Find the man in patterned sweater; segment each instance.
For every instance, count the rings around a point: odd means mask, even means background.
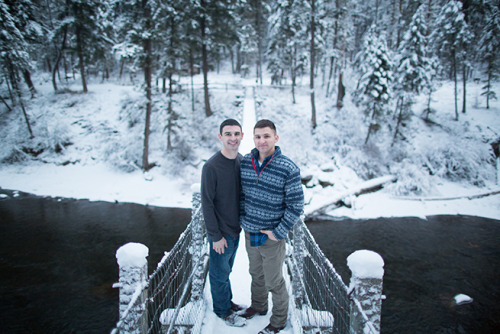
[[[254,128],[254,141],[256,148],[242,159],[241,165],[242,206],[240,219],[242,227],[245,231],[246,247],[249,259],[250,273],[252,278],[251,289],[251,306],[240,315],[249,320],[256,315],[266,315],[268,310],[268,292],[272,293],[273,307],[269,325],[258,334],[277,333],[286,326],[287,319],[289,298],[283,276],[283,267],[286,250],[285,237],[299,219],[303,209],[304,198],[299,169],[292,160],[282,154],[280,147],[275,145],[279,139],[274,123],[268,120],[259,120]]]

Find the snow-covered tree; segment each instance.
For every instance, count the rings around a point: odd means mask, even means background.
[[[42,33],[41,27],[34,19],[33,11],[34,7],[30,0],[10,1],[0,0],[0,60],[2,75],[6,80],[7,86],[9,90],[11,100],[13,104],[17,100],[22,109],[30,136],[34,137],[27,113],[22,100],[22,94],[19,75],[21,72],[33,95],[35,91],[31,79],[30,71],[33,70],[31,52]],[[8,104],[2,98],[4,104]]]
[[[337,77],[338,71],[337,107],[340,108],[343,106],[343,99],[345,95],[345,87],[343,81],[343,75],[346,64],[346,56],[352,48],[351,34],[353,30],[351,12],[346,9],[352,1],[349,0],[337,0],[334,2],[329,2],[325,3],[326,16],[324,22],[326,36],[324,37],[326,44],[324,55],[325,59],[324,62],[328,64],[328,73],[322,73],[327,76],[326,81],[326,97],[330,95],[330,88],[333,78]]]
[[[361,72],[361,76],[354,94],[356,103],[362,107],[369,120],[368,132],[365,140],[365,144],[369,141],[370,135],[380,129],[385,120],[385,116],[388,111],[388,106],[391,96],[391,87],[393,80],[392,65],[386,45],[385,39],[377,33],[375,27],[371,27],[364,40],[364,48],[359,55],[358,61],[362,58],[364,59],[363,64],[360,68]]]
[[[119,29],[120,42],[114,47],[134,60],[135,64],[142,69],[144,76],[145,106],[145,116],[144,139],[142,163],[142,167],[144,171],[150,170],[151,166],[149,162],[149,141],[151,121],[152,103],[152,74],[155,67],[155,58],[153,55],[153,46],[155,35],[153,17],[155,12],[158,8],[153,0],[115,0],[113,10],[118,14],[116,18],[117,25]]]
[[[404,36],[399,49],[399,59],[397,67],[395,71],[395,89],[398,96],[397,105],[399,109],[397,113],[397,123],[394,136],[394,141],[400,130],[400,124],[410,117],[412,113],[411,106],[413,104],[414,96],[420,94],[424,89],[428,90],[432,90],[432,61],[428,56],[427,47],[428,43],[427,38],[427,29],[425,17],[426,13],[426,6],[421,5],[413,17],[407,31]]]
[[[481,61],[485,64],[484,73],[486,77],[484,83],[482,95],[486,97],[486,106],[488,110],[490,106],[490,99],[497,99],[496,94],[492,89],[492,82],[498,78],[500,71],[500,57],[499,53],[500,47],[500,16],[498,8],[492,7],[488,17],[486,27],[484,28],[480,42],[481,57]]]
[[[436,52],[444,63],[449,64],[451,69],[451,75],[455,84],[455,111],[456,119],[458,120],[457,73],[459,68],[463,70],[464,88],[464,103],[463,112],[465,112],[465,95],[466,91],[465,87],[467,66],[466,57],[466,46],[472,39],[471,33],[465,20],[461,2],[454,0],[450,0],[442,9],[439,14],[435,25],[435,29],[432,35],[433,44],[436,49]]]
[[[307,30],[307,17],[303,14],[308,11],[304,0],[285,0],[276,2],[273,8],[269,21],[269,45],[267,54],[269,63],[269,69],[275,81],[279,81],[285,71],[289,71],[291,80],[292,98],[294,104],[295,102],[295,89],[297,77],[304,71],[307,64],[308,41]]]

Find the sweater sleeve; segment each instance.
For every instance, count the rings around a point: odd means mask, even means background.
[[[293,227],[298,221],[303,211],[304,203],[304,197],[299,168],[297,167],[289,174],[285,182],[285,190],[284,199],[285,209],[284,214],[279,224],[272,231],[275,237],[280,240],[285,238]]]
[[[202,210],[207,231],[208,237],[214,242],[221,240],[223,236],[219,228],[219,224],[215,212],[215,207],[214,203],[216,190],[216,179],[215,172],[210,165],[205,164],[202,169],[201,186],[201,196]]]

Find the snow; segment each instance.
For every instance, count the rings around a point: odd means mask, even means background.
[[[218,109],[218,118],[187,117],[178,144],[188,142],[193,150],[165,154],[165,145],[152,134],[151,159],[160,163],[146,174],[134,166],[125,172],[123,163],[127,152],[141,146],[140,136],[134,138],[134,128],[127,128],[123,119],[123,101],[132,102],[140,97],[140,92],[122,83],[89,83],[89,94],[52,94],[49,80],[40,79],[37,88],[39,97],[28,106],[30,115],[38,122],[35,131],[44,129],[43,135],[35,138],[47,147],[70,140],[73,144],[63,149],[63,155],[46,149],[37,159],[31,158],[19,162],[0,164],[0,187],[42,196],[88,199],[92,201],[127,202],[166,207],[190,208],[193,191],[199,190],[202,163],[220,148],[217,136],[219,122],[228,116],[242,121],[244,136],[239,152],[246,155],[253,146],[253,126],[257,118],[268,118],[276,122],[282,150],[300,166],[302,177],[310,175],[312,179],[304,189],[306,197],[306,213],[329,203],[333,198],[363,185],[375,176],[382,177],[397,176],[397,182],[386,184],[382,190],[358,196],[348,196],[344,201],[350,206],[329,210],[330,217],[348,217],[359,219],[414,216],[421,217],[444,214],[480,216],[500,220],[500,204],[499,195],[476,198],[477,195],[500,190],[496,177],[499,172],[487,161],[489,142],[500,137],[500,103],[493,100],[490,111],[481,106],[480,85],[470,84],[468,90],[470,104],[467,114],[460,115],[460,122],[454,121],[453,86],[449,83],[443,84],[436,93],[432,106],[437,112],[433,119],[440,129],[445,128],[447,132],[430,131],[420,118],[408,125],[412,130],[408,143],[393,147],[379,139],[380,148],[355,146],[367,136],[361,113],[356,114],[348,92],[343,110],[336,110],[327,99],[317,100],[318,128],[310,131],[308,80],[299,81],[296,104],[291,104],[291,92],[279,88],[259,89],[256,102],[252,100],[254,80],[237,78],[226,73],[209,75],[211,84],[223,82],[227,89],[223,93],[215,92],[213,98]],[[242,236],[231,279],[234,286],[234,302],[248,306],[250,302],[250,279],[244,241]],[[212,312],[210,291],[207,283],[205,293],[207,306],[204,333],[239,333],[256,332],[268,325],[270,314],[252,319],[245,328],[228,328]],[[2,126],[0,161],[18,151],[26,134],[22,118],[12,115],[9,127]],[[227,88],[231,84],[243,84],[246,101],[242,110],[232,106],[236,93]],[[147,250],[134,245],[131,252],[119,257],[127,264],[147,257]],[[402,160],[389,160],[406,150],[412,153]],[[415,107],[426,105],[426,97],[422,96]],[[370,268],[366,274],[380,273],[378,269]],[[294,333],[289,323],[283,333]],[[201,132],[202,141],[189,132]],[[345,83],[348,91],[356,83]],[[446,163],[456,164],[450,168],[443,162],[450,156]],[[201,76],[195,76],[195,82],[200,84]],[[178,157],[185,152],[184,161]],[[257,105],[257,117],[253,112]],[[449,171],[457,173],[450,176]]]
[[[124,245],[119,248],[116,253],[117,262],[121,268],[128,267],[136,267],[140,268],[146,266],[147,262],[146,258],[149,254],[149,250],[147,246],[139,243],[135,243],[131,242]]]
[[[353,275],[359,278],[375,278],[382,279],[384,272],[384,262],[382,258],[378,253],[368,250],[358,250],[348,256],[347,260],[347,264]]]
[[[471,303],[473,302],[473,298],[470,297],[464,294],[459,294],[454,297],[455,302],[457,305],[461,305]]]

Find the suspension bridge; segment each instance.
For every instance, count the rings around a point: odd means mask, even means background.
[[[269,323],[270,311],[266,316],[254,318],[248,321],[246,326],[239,328],[229,327],[213,313],[208,277],[208,243],[202,213],[199,189],[196,185],[193,189],[192,216],[191,221],[174,246],[162,259],[153,273],[148,275],[146,258],[147,252],[136,261],[120,261],[120,257],[135,258],[145,246],[134,244],[124,245],[116,252],[120,268],[120,280],[114,286],[120,289],[120,300],[119,319],[112,333],[244,333],[256,333]],[[302,219],[294,227],[287,239],[287,256],[283,268],[290,296],[289,319],[283,334],[300,333],[358,333],[380,333],[380,317],[382,294],[382,277],[373,277],[351,267],[353,275],[349,289],[344,283],[332,265],[319,248]],[[242,233],[233,271],[230,277],[233,290],[233,302],[244,305],[250,305],[250,276],[248,272],[248,262]],[[256,119],[253,87],[246,87],[243,117],[243,131],[245,135],[239,150],[247,154],[253,147],[252,134]],[[381,258],[378,265],[383,266]]]

